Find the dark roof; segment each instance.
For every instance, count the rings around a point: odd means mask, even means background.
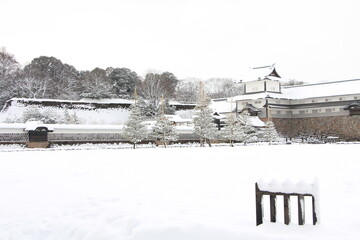
[[[351,103],[344,108],[346,110],[353,109],[360,110],[360,103],[356,102],[355,103]]]
[[[242,109],[247,109],[253,112],[262,112],[257,108],[252,105],[253,104],[248,104]]]

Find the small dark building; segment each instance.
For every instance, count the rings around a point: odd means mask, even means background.
[[[34,130],[30,130],[28,131],[29,135],[29,141],[32,142],[43,142],[48,141],[48,132],[52,132],[52,130],[50,130],[46,127],[38,127]]]
[[[25,131],[27,131],[29,135],[29,142],[27,143],[27,147],[30,148],[44,148],[49,147],[48,136],[48,132],[53,132],[53,129],[49,129],[48,127],[40,125],[33,125],[26,128]]]

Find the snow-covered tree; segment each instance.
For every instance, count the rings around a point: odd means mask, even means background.
[[[116,97],[127,98],[131,97],[132,93],[133,93],[136,86],[140,85],[141,81],[137,73],[126,68],[119,68],[111,69],[113,68],[109,68],[106,70],[110,73],[108,75],[112,82],[112,91]]]
[[[25,122],[26,122],[30,120],[33,121],[40,121],[47,124],[52,124],[59,123],[60,116],[52,109],[46,109],[41,112],[38,107],[29,107],[23,112],[22,121]]]
[[[233,79],[221,78],[213,78],[206,80],[206,91],[209,97],[214,98],[224,98],[231,97],[242,94],[243,92],[243,85],[238,83],[235,83]]]
[[[80,124],[80,121],[76,113],[76,112],[75,110],[71,116],[71,123],[74,124]]]
[[[68,124],[79,124],[79,120],[76,114],[76,111],[74,111],[72,115],[69,112],[67,108],[65,108],[64,113],[63,119],[63,123]]]
[[[21,71],[17,74],[17,78],[14,82],[14,86],[16,86],[16,95],[20,97],[33,98],[44,98],[49,96],[48,92],[50,88],[50,80],[47,78],[38,78],[37,79],[36,74],[33,73],[32,69],[27,69],[23,71]]]
[[[244,145],[245,145],[250,142],[256,142],[258,138],[257,135],[258,137],[257,129],[255,129],[252,125],[250,120],[250,116],[246,114],[240,114],[238,117],[239,122],[241,125],[242,132],[244,133],[239,140],[240,141],[244,143]]]
[[[157,116],[160,109],[160,106],[158,110],[156,107],[156,102],[155,104],[154,100],[146,100],[142,98],[139,98],[138,103],[138,105],[140,108],[144,117],[146,117],[146,119],[152,119],[150,120],[156,119],[156,115]],[[171,106],[170,105],[169,100],[164,100],[163,106],[162,107],[165,114],[171,114],[169,115],[175,114],[175,107]]]
[[[144,80],[139,88],[139,94],[149,102],[147,103],[152,105],[151,108],[155,109],[155,115],[159,108],[160,100],[163,96],[166,99],[170,99],[174,98],[176,85],[177,85],[178,81],[175,75],[169,72],[165,72],[161,73],[147,73]]]
[[[6,77],[16,72],[19,68],[20,67],[17,61],[14,56],[10,53],[4,48],[1,48],[0,51],[0,79],[6,79]]]
[[[67,124],[71,122],[71,117],[67,108],[65,108],[64,111],[64,117],[63,115],[64,119],[64,123]]]
[[[200,88],[198,100],[195,110],[193,122],[194,122],[194,133],[200,137],[200,144],[203,148],[204,144],[204,143],[209,142],[208,143],[211,148],[211,140],[216,138],[217,132],[218,131],[214,122],[213,115],[213,110],[209,107],[211,99],[204,95],[205,94],[202,85]]]
[[[12,89],[14,89],[13,82],[15,76],[20,67],[19,63],[16,60],[14,56],[8,52],[7,52],[5,48],[1,48],[0,51],[0,109],[1,111],[2,107],[6,101],[10,98],[14,96],[12,93]]]
[[[24,122],[24,123],[30,120],[39,121],[41,121],[43,116],[39,109],[37,107],[29,106],[24,110],[22,118],[22,122]]]
[[[200,80],[198,79],[192,78],[188,78],[179,81],[176,87],[176,90],[175,97],[177,101],[188,103],[195,103],[197,99],[197,96],[199,85]]]
[[[125,124],[124,134],[124,138],[133,143],[133,148],[135,149],[136,148],[136,144],[140,142],[145,139],[148,135],[148,130],[146,126],[142,124],[143,118],[144,120],[141,110],[137,104],[136,98],[134,103],[130,108],[131,112],[129,117],[126,123]]]
[[[49,98],[72,99],[77,96],[75,89],[79,79],[79,73],[73,66],[66,64],[62,63],[60,60],[53,57],[42,56],[32,60],[31,63],[25,66],[24,69],[25,76],[32,81],[39,81],[42,86],[45,82],[47,86],[43,89],[43,93],[41,97]],[[40,85],[36,83],[32,83],[31,86]]]
[[[223,139],[230,142],[231,147],[235,146],[233,144],[234,141],[240,141],[244,139],[245,137],[245,131],[244,127],[240,123],[236,117],[235,113],[230,115],[229,116],[227,119],[227,124],[220,132],[222,140]]]
[[[140,109],[142,114],[146,121],[147,120],[151,120],[155,119],[157,113],[157,109],[156,111],[154,104],[149,103],[149,101],[147,101],[141,97],[139,97],[137,101],[137,104]]]
[[[81,94],[80,95],[81,97],[86,98],[92,98],[96,99],[105,98],[110,98],[112,95],[111,90],[112,92],[112,86],[111,81],[105,70],[99,68],[95,68],[95,69],[89,72],[89,71],[82,72],[80,80],[81,80],[79,90]]]
[[[178,139],[179,138],[175,128],[170,121],[166,118],[165,113],[165,103],[163,102],[160,106],[159,112],[156,119],[156,123],[152,130],[152,135],[155,139],[159,140],[164,143],[165,148],[170,141],[177,141]]]
[[[269,142],[269,145],[271,145],[271,143],[278,140],[279,139],[279,135],[277,131],[273,122],[272,121],[268,121],[266,124],[266,128],[264,130],[264,139]]]

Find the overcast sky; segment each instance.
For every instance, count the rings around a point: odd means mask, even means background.
[[[142,76],[150,69],[173,72],[178,78],[193,77],[202,78],[219,77],[239,79],[251,67],[267,65],[275,63],[279,74],[284,77],[308,82],[360,78],[360,1],[305,0],[298,1],[286,0],[222,0],[218,1],[204,0],[77,0],[0,0],[1,14],[0,46],[6,47],[7,51],[13,53],[19,62],[24,65],[40,55],[53,56],[81,70],[90,70],[96,67],[128,67]]]

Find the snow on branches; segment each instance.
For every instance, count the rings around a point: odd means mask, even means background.
[[[148,130],[146,126],[142,124],[143,120],[143,116],[141,110],[137,104],[137,100],[135,100],[135,103],[130,107],[131,111],[130,115],[128,119],[125,124],[124,134],[124,138],[133,143],[133,148],[135,149],[136,148],[136,144],[140,142],[145,139],[148,135]]]
[[[152,130],[152,136],[157,140],[159,140],[164,144],[165,148],[170,141],[177,141],[179,137],[171,121],[169,121],[165,115],[165,104],[166,103],[162,102],[157,116],[155,125]]]
[[[209,146],[211,146],[211,139],[215,139],[217,134],[217,129],[215,124],[214,123],[213,114],[213,110],[209,107],[211,99],[204,95],[204,93],[203,86],[200,86],[200,88],[197,105],[196,104],[195,110],[193,122],[194,122],[194,133],[200,137],[200,144],[203,148],[204,144],[204,143],[208,142]]]

